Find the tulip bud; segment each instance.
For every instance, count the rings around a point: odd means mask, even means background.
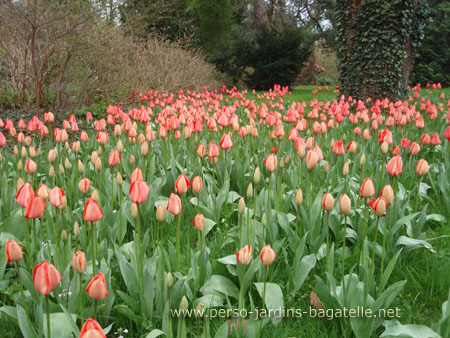
[[[340,209],[342,213],[347,215],[348,214],[351,212],[351,201],[349,197],[344,193],[345,194],[342,194],[339,201]]]
[[[25,158],[26,156],[27,158],[27,151],[25,147],[26,146],[22,146],[21,151],[21,157]]]
[[[248,265],[250,263],[252,256],[252,246],[250,245],[248,245],[240,249],[238,253],[236,253],[236,259],[238,264]]]
[[[92,151],[91,156],[91,163],[94,164],[95,164],[96,159],[98,158],[98,154],[97,151],[93,150],[95,151]]]
[[[186,297],[184,296],[183,296],[181,301],[180,304],[180,309],[183,310],[187,310],[188,308],[188,301]]]
[[[394,199],[394,193],[393,189],[391,185],[387,184],[388,185],[385,185],[381,191],[380,195],[384,198],[387,204],[390,205],[393,203]]]
[[[245,201],[243,197],[241,197],[239,201],[238,208],[238,213],[242,215],[244,213],[245,209]]]
[[[71,167],[71,165],[69,160],[66,156],[65,161],[65,167],[66,169],[70,169]]]
[[[117,173],[116,180],[118,185],[121,186],[123,182],[123,181],[122,177],[120,173],[121,172]]]
[[[254,172],[254,183],[257,184],[260,182],[260,171],[259,167],[256,167],[255,171]]]
[[[89,283],[86,289],[87,294],[88,293],[89,297],[95,300],[103,300],[107,297],[108,293],[108,289],[107,291],[105,276],[101,273],[98,273]]]
[[[250,182],[247,189],[247,198],[250,199],[253,197],[253,186],[251,182]]]
[[[156,217],[157,221],[162,222],[165,220],[165,211],[163,205],[159,204],[156,209]]]
[[[22,251],[22,247],[18,243],[13,240],[8,240],[5,247],[5,251],[7,260],[8,263],[15,262],[21,260],[23,256]]]
[[[290,162],[290,154],[289,154],[285,157],[284,161],[286,165]],[[281,168],[281,165],[280,166]]]
[[[298,148],[297,152],[298,156],[302,159],[304,159],[306,155],[306,150],[304,146],[300,145]]]
[[[379,217],[385,214],[387,208],[387,204],[383,197],[382,198],[381,196],[376,199],[372,199],[369,203],[370,207],[374,210],[375,215]]]
[[[60,174],[64,174],[65,171],[63,166],[61,165],[63,164],[59,164],[59,166],[58,170]]]
[[[103,150],[102,146],[99,146],[97,150],[98,157],[99,156],[101,156],[103,152]]]
[[[169,289],[170,288],[173,286],[174,280],[173,282],[173,277],[171,273],[172,272],[168,272],[166,276],[166,281],[165,279],[166,285]]]
[[[374,195],[375,193],[375,188],[372,180],[370,179],[372,178],[366,178],[363,182],[361,186],[360,193],[361,197],[366,198],[368,198]]]
[[[198,214],[194,217],[193,224],[196,230],[201,231],[203,231],[204,227],[204,218],[203,214]]]
[[[99,198],[99,191],[96,189],[94,189],[91,195],[91,196],[94,200],[98,202]]]
[[[58,209],[62,210],[66,208],[67,204],[67,198],[65,195],[61,197],[61,203],[58,207]]]
[[[61,235],[61,239],[63,242],[67,241],[67,237],[68,237],[66,230],[62,230]]]
[[[285,166],[285,161],[282,157],[280,160],[280,168],[284,168]]]
[[[261,261],[263,265],[267,266],[272,264],[276,256],[276,255],[275,251],[271,248],[270,244],[267,244],[262,250],[260,256]]]
[[[78,223],[79,222],[75,221],[74,226],[74,236],[77,237],[79,236],[81,232],[80,233],[80,228]]]
[[[201,318],[204,312],[205,307],[203,303],[201,302],[199,302],[197,306],[195,312],[194,310],[194,314],[196,318]]]
[[[17,156],[19,152],[18,147],[15,145],[13,149],[14,155]]]
[[[83,173],[85,169],[84,166],[84,164],[80,161],[82,160],[78,160],[78,171],[81,173]]]
[[[191,183],[193,192],[197,194],[199,194],[202,190],[203,186],[202,185],[202,178],[199,176],[195,176],[197,177],[194,177]]]
[[[53,162],[56,160],[57,156],[57,152],[56,148],[54,149],[49,150],[48,155],[48,161],[52,163]]]
[[[102,168],[102,163],[100,158],[98,156],[95,161],[94,168],[95,166],[95,170],[100,171]]]
[[[326,194],[325,192],[322,202],[322,206],[325,211],[331,211],[334,207],[334,199],[330,193],[328,191]]]
[[[133,218],[136,219],[138,216],[138,207],[136,203],[132,203],[131,208],[131,213]]]
[[[303,197],[302,190],[303,189],[299,188],[297,190],[295,201],[296,205],[301,205],[303,200]]]
[[[329,164],[329,162],[327,161],[325,161],[323,167],[323,169],[326,175],[329,171],[329,167],[330,169]]]
[[[141,144],[141,155],[143,156],[147,156],[149,149],[148,144],[149,143],[145,142]]]
[[[116,146],[117,152],[118,150],[120,154],[122,152],[124,147],[123,148],[123,144],[120,138],[117,142]]]
[[[306,158],[306,167],[311,170],[314,169],[319,161],[319,159],[316,152],[312,150],[310,150],[307,155]]]
[[[381,145],[381,149],[380,149],[383,154],[386,154],[388,152],[389,144],[387,142],[383,142]]]
[[[23,179],[19,177],[17,181],[17,191],[21,190],[20,189],[24,184],[24,183]]]
[[[24,170],[23,169],[23,163],[21,159],[20,159],[17,164],[17,167],[18,171]]]
[[[50,166],[49,173],[49,177],[53,177],[55,173],[54,171],[54,167],[52,166]]]
[[[343,175],[346,176],[348,175],[349,171],[349,164],[348,160],[344,163],[343,170]]]
[[[366,165],[365,164],[366,159],[365,154],[362,154],[360,158],[360,165],[362,166]]]

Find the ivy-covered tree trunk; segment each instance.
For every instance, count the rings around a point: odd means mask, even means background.
[[[407,92],[408,79],[412,66],[412,55],[417,44],[421,39],[425,21],[426,5],[425,0],[336,0],[337,53],[340,76],[341,92],[346,95],[361,99],[373,98],[374,99],[387,97],[392,100],[404,97]]]

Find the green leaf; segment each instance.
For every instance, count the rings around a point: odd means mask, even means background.
[[[72,337],[72,333],[77,334],[77,333],[73,328],[72,323],[76,321],[77,316],[71,313],[72,321],[68,320],[64,312],[59,312],[57,313],[50,313],[50,317],[51,337],[70,338]],[[43,313],[44,333],[46,337],[48,336],[47,331],[47,320],[46,313]]]
[[[207,280],[200,290],[204,295],[210,293],[219,292],[224,294],[224,295],[233,297],[237,299],[239,298],[239,290],[234,283],[227,278],[223,276],[219,275],[212,275],[208,282]]]
[[[397,260],[403,249],[402,247],[393,257],[388,264],[382,274],[380,281],[379,290],[382,292],[392,272]]]
[[[432,252],[435,253],[435,251],[432,247],[427,241],[423,240],[416,239],[405,236],[399,236],[401,237],[397,240],[396,245],[403,245],[409,248],[410,249],[414,249],[422,247],[427,249]]]
[[[226,320],[219,328],[216,333],[214,337],[215,338],[226,338],[228,337],[228,333],[229,329],[228,323]]]
[[[18,324],[19,322],[19,327],[21,331],[24,338],[32,338],[36,337],[35,333],[30,324],[27,316],[25,311],[20,305],[16,305]]]
[[[312,255],[304,256],[295,268],[294,272],[294,276],[293,283],[294,281],[295,290],[298,290],[302,285],[306,279],[311,270],[313,269],[316,264],[316,258],[315,254],[310,254]]]
[[[284,307],[283,294],[281,289],[279,285],[274,283],[266,283],[265,303],[268,310],[273,310],[268,312],[273,323],[279,323],[282,319],[282,313],[277,314],[278,310],[281,312]],[[264,296],[264,283],[254,283],[262,299]]]
[[[395,321],[396,325],[387,326],[385,331],[379,337],[390,338],[396,337],[407,338],[440,338],[441,336],[430,328],[426,326],[422,325],[415,325],[411,324],[405,325],[400,324],[398,321]]]
[[[237,264],[236,255],[230,255],[228,256],[223,257],[217,260],[219,261],[219,262],[226,265],[235,265]]]
[[[162,335],[164,335],[166,334],[162,331],[158,329],[155,329],[151,331],[145,338],[155,338]]]

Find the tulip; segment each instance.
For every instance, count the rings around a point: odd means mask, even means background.
[[[185,174],[180,174],[177,179],[175,185],[175,192],[179,194],[183,194],[186,193],[190,185],[190,183],[188,179]]]
[[[202,182],[202,178],[199,176],[195,176],[197,177],[194,177],[191,183],[192,189],[194,193],[199,194],[200,194],[203,188]]]
[[[387,173],[391,176],[397,176],[401,174],[402,172],[403,161],[401,156],[398,155],[394,157],[385,165]]]
[[[352,154],[356,153],[357,149],[357,143],[355,141],[351,141],[347,146],[347,150]]]
[[[268,172],[274,172],[277,168],[277,157],[276,155],[272,153],[273,154],[268,155],[264,161],[264,163]]]
[[[91,280],[86,288],[86,292],[88,293],[89,297],[97,301],[99,300],[103,300],[107,297],[108,293],[107,287],[106,285],[105,276],[100,272]]]
[[[253,196],[253,184],[250,182],[247,188],[247,190],[246,195],[248,199],[251,199]]]
[[[133,182],[129,190],[130,198],[133,203],[140,203],[138,204],[145,202],[148,198],[148,194],[150,190],[150,188],[145,182],[141,181],[137,181]]]
[[[260,257],[262,264],[266,266],[266,267],[272,264],[276,256],[276,254],[269,244],[267,244],[262,250],[260,256]]]
[[[59,283],[62,277],[60,273],[54,265],[50,264],[45,261],[35,266],[33,273],[33,282],[35,286],[36,291],[37,291],[45,296],[49,293],[53,291]]]
[[[225,133],[222,137],[220,143],[220,147],[225,150],[231,149],[233,145],[233,143],[231,139],[231,133]]]
[[[199,231],[203,231],[204,227],[204,218],[203,214],[197,214],[194,218],[192,225],[193,224],[195,228],[195,229]]]
[[[301,205],[303,201],[303,197],[302,190],[301,188],[298,188],[296,194],[295,202],[297,206],[300,206]]]
[[[116,166],[120,164],[121,156],[118,150],[117,149],[113,149],[110,154],[108,158],[108,164],[112,167]]]
[[[328,192],[324,194],[322,202],[322,206],[325,211],[331,211],[334,207],[334,200],[332,196],[329,192]]]
[[[345,153],[345,151],[343,143],[341,140],[339,140],[335,142],[332,149],[332,152],[337,155],[344,155]]]
[[[260,171],[259,167],[256,167],[255,171],[254,172],[254,178],[253,180],[256,185],[259,183],[260,179]]]
[[[33,194],[30,200],[26,209],[24,217],[28,219],[31,219],[40,218],[44,215],[46,204],[45,200],[37,195],[38,194]]]
[[[90,223],[96,222],[102,219],[103,217],[103,213],[101,209],[96,200],[91,197],[86,201],[84,209],[83,219],[88,222],[92,222]]]
[[[166,209],[167,211],[176,216],[180,214],[182,210],[181,200],[177,194],[171,193]]]
[[[314,169],[319,161],[319,159],[316,152],[311,150],[309,151],[308,152],[306,158],[306,167],[311,170]]]
[[[86,257],[83,251],[77,251],[73,257],[72,261],[72,265],[74,269],[78,274],[82,274],[85,271],[87,263],[86,261]]]
[[[65,196],[64,190],[56,186],[51,190],[50,195],[50,203],[55,207],[60,207],[62,204],[63,197]]]
[[[37,195],[45,200],[47,200],[48,199],[50,194],[49,190],[45,184],[41,184],[38,188],[37,191]]]
[[[382,197],[381,196],[376,199],[371,199],[369,203],[369,206],[373,209],[376,216],[381,216],[385,214],[387,208],[387,204],[386,200]]]
[[[371,178],[366,178],[363,182],[361,186],[360,192],[360,196],[364,198],[368,198],[372,197],[375,193],[375,188],[373,182]]]
[[[5,246],[5,250],[7,261],[8,263],[20,261],[23,257],[22,250],[22,246],[19,245],[16,241],[12,240],[8,240]]]
[[[143,175],[141,170],[138,166],[132,173],[130,179],[130,184],[131,184],[136,181],[143,181]]]
[[[252,246],[250,245],[248,245],[240,249],[238,253],[236,253],[236,257],[237,261],[238,264],[247,265],[250,263],[252,256]]]
[[[339,201],[340,209],[343,214],[348,215],[351,211],[351,201],[349,197],[344,193],[345,194],[342,194]]]
[[[385,200],[388,205],[390,205],[393,203],[394,199],[394,193],[393,189],[391,185],[387,184],[382,189],[380,194]]]
[[[203,158],[206,154],[206,149],[204,144],[201,144],[197,146],[197,153],[200,158]]]
[[[91,183],[89,179],[88,178],[84,178],[80,180],[78,184],[79,190],[84,194],[86,194],[88,192],[91,185]]]
[[[418,176],[422,176],[428,173],[429,169],[428,163],[426,160],[422,159],[421,159],[417,162],[416,167],[416,173]],[[419,195],[419,192],[418,193]]]
[[[103,330],[99,323],[92,318],[88,318],[83,325],[80,332],[80,338],[106,338],[106,335],[105,335]]]
[[[18,192],[16,196],[16,200],[22,208],[27,208],[29,202],[34,194],[33,188],[32,187],[30,183],[26,182],[26,183],[22,185]]]

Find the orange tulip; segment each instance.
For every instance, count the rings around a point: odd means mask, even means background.
[[[306,157],[306,167],[311,170],[315,168],[318,162],[319,162],[318,157],[316,152],[312,150],[309,150]]]
[[[428,163],[426,160],[422,159],[421,159],[417,162],[416,167],[416,173],[418,176],[422,176],[428,173],[429,169]]]
[[[45,261],[35,266],[33,273],[33,282],[37,291],[45,296],[49,293],[54,290],[59,283],[62,277],[60,273],[54,265],[50,264]]]
[[[220,151],[219,147],[215,143],[211,141],[209,144],[209,147],[208,154],[210,158],[213,157],[211,158],[219,157],[220,153]]]
[[[167,211],[174,215],[178,215],[180,214],[182,210],[182,206],[180,197],[177,195],[173,193],[170,194],[169,199],[166,209]]]
[[[335,142],[332,149],[332,152],[337,155],[344,155],[345,153],[344,145],[343,144],[342,140],[339,140]]]
[[[329,192],[328,192],[324,194],[322,202],[322,206],[325,211],[331,211],[334,207],[334,199],[332,196]]]
[[[238,264],[248,265],[250,263],[252,256],[252,247],[251,245],[247,245],[239,250],[240,251],[236,253],[236,259]]]
[[[50,194],[49,190],[45,184],[41,184],[38,188],[37,191],[37,195],[45,200],[47,200],[49,198],[49,194]]]
[[[391,185],[387,184],[382,189],[380,193],[380,195],[384,198],[388,205],[392,204],[394,200],[394,193],[393,189]]]
[[[13,240],[8,240],[5,247],[5,251],[7,260],[8,263],[15,262],[21,260],[23,256],[22,253],[22,247],[18,243]]]
[[[276,255],[275,251],[271,248],[270,244],[267,244],[262,250],[260,256],[261,261],[263,265],[267,266],[272,264],[276,256]]]
[[[204,144],[199,144],[197,147],[197,153],[199,157],[203,158],[206,154],[206,148]]]
[[[344,193],[345,194],[342,194],[339,201],[340,209],[342,213],[347,215],[348,214],[351,212],[351,201],[349,197]]]
[[[203,187],[202,182],[202,178],[199,176],[195,176],[197,177],[194,177],[191,184],[193,192],[197,194],[199,194],[202,190]]]
[[[102,219],[103,217],[103,213],[101,209],[96,200],[91,197],[86,201],[84,210],[83,219],[89,222],[96,222]]]
[[[103,331],[103,330],[99,323],[92,318],[88,318],[84,324],[83,325],[80,332],[80,338],[106,338],[106,336]]]
[[[371,199],[370,203],[369,201],[369,205],[374,211],[376,216],[381,216],[385,213],[387,208],[387,204],[386,200],[382,197],[381,196],[376,199]]]
[[[95,300],[103,300],[107,297],[108,293],[108,291],[106,285],[105,277],[102,273],[98,273],[89,283],[86,289],[87,294],[88,293],[89,297]]]
[[[76,272],[80,274],[84,272],[86,268],[87,263],[86,261],[86,257],[83,251],[77,251],[73,257],[72,262],[73,267]]]
[[[31,198],[29,203],[26,209],[24,217],[28,219],[31,219],[40,218],[44,215],[46,204],[45,200],[37,195],[38,194],[34,194]]]
[[[150,190],[150,188],[145,182],[141,181],[134,181],[131,186],[129,192],[131,201],[134,203],[141,203],[145,202],[148,198],[148,194]]]
[[[231,139],[231,133],[225,133],[222,137],[220,143],[220,147],[225,150],[231,149],[233,145],[233,143]]]

